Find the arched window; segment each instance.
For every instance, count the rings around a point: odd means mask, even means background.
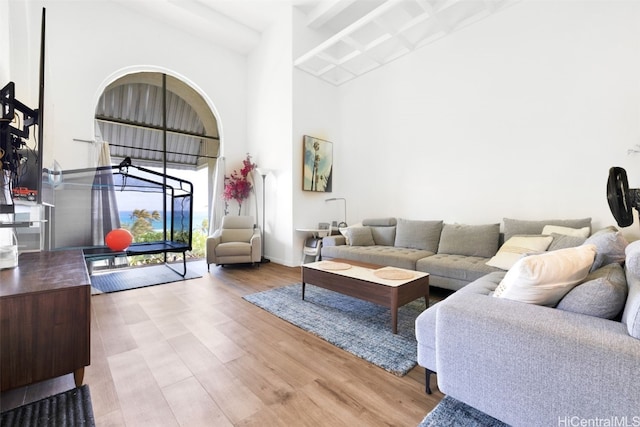
[[[142,72],[127,75],[115,81],[107,87],[100,98],[95,117],[103,139],[109,142],[111,157],[116,162],[129,156],[136,165],[162,168],[166,161],[166,168],[195,170],[208,165],[219,154],[219,138],[217,121],[204,99],[192,88],[177,78],[156,72]]]

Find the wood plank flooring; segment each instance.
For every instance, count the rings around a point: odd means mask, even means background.
[[[211,273],[197,279],[92,297],[92,334],[91,365],[85,369],[85,382],[90,388],[97,426],[416,426],[443,396],[432,378],[433,396],[424,394],[424,369],[417,367],[404,377],[397,377],[330,344],[241,299],[247,294],[299,282],[301,270],[271,263],[258,266],[211,267]],[[74,387],[72,374],[0,394],[0,409],[5,410]]]

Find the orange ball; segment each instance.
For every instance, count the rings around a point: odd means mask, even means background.
[[[121,228],[110,231],[105,237],[105,243],[111,250],[116,251],[122,251],[128,248],[131,244],[133,240],[133,236],[128,230]]]

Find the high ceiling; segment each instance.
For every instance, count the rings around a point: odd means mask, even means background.
[[[306,17],[304,24],[311,31],[317,32],[322,42],[294,60],[294,66],[334,85],[340,85],[501,10],[519,0],[111,0],[163,23],[246,55],[260,42],[261,32],[271,25],[279,14],[279,8],[294,6]],[[219,144],[216,121],[201,97],[181,82],[169,77],[166,102],[168,112],[166,133],[162,133],[162,87],[160,74],[143,73],[129,76],[113,83],[102,96],[96,112],[96,118],[103,138],[110,142],[113,160],[131,157],[137,164],[156,165],[164,159],[161,148],[166,134],[166,160],[170,167],[195,169],[218,155]]]
[[[484,18],[512,4],[517,0],[339,0],[320,3],[307,14],[307,27],[329,35],[324,41],[295,60],[294,65],[303,70],[332,84],[340,85],[392,61],[423,46],[435,41]]]
[[[335,85],[339,85],[392,61],[416,49],[439,39],[507,7],[520,0],[152,0],[115,0],[124,7],[135,10],[182,31],[186,31],[243,54],[249,53],[259,42],[261,33],[273,22],[280,8],[292,5],[301,11],[306,17],[305,25],[311,30],[316,31],[324,41],[293,61],[295,66]]]

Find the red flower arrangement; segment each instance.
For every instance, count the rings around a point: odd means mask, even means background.
[[[239,174],[235,169],[230,176],[225,176],[225,185],[223,195],[225,202],[232,200],[236,200],[239,206],[238,211],[238,216],[240,214],[243,201],[248,198],[253,188],[253,186],[249,180],[249,175],[257,166],[256,164],[251,162],[251,157],[247,152],[247,157],[243,162],[243,166]],[[225,214],[227,210],[225,206]]]

